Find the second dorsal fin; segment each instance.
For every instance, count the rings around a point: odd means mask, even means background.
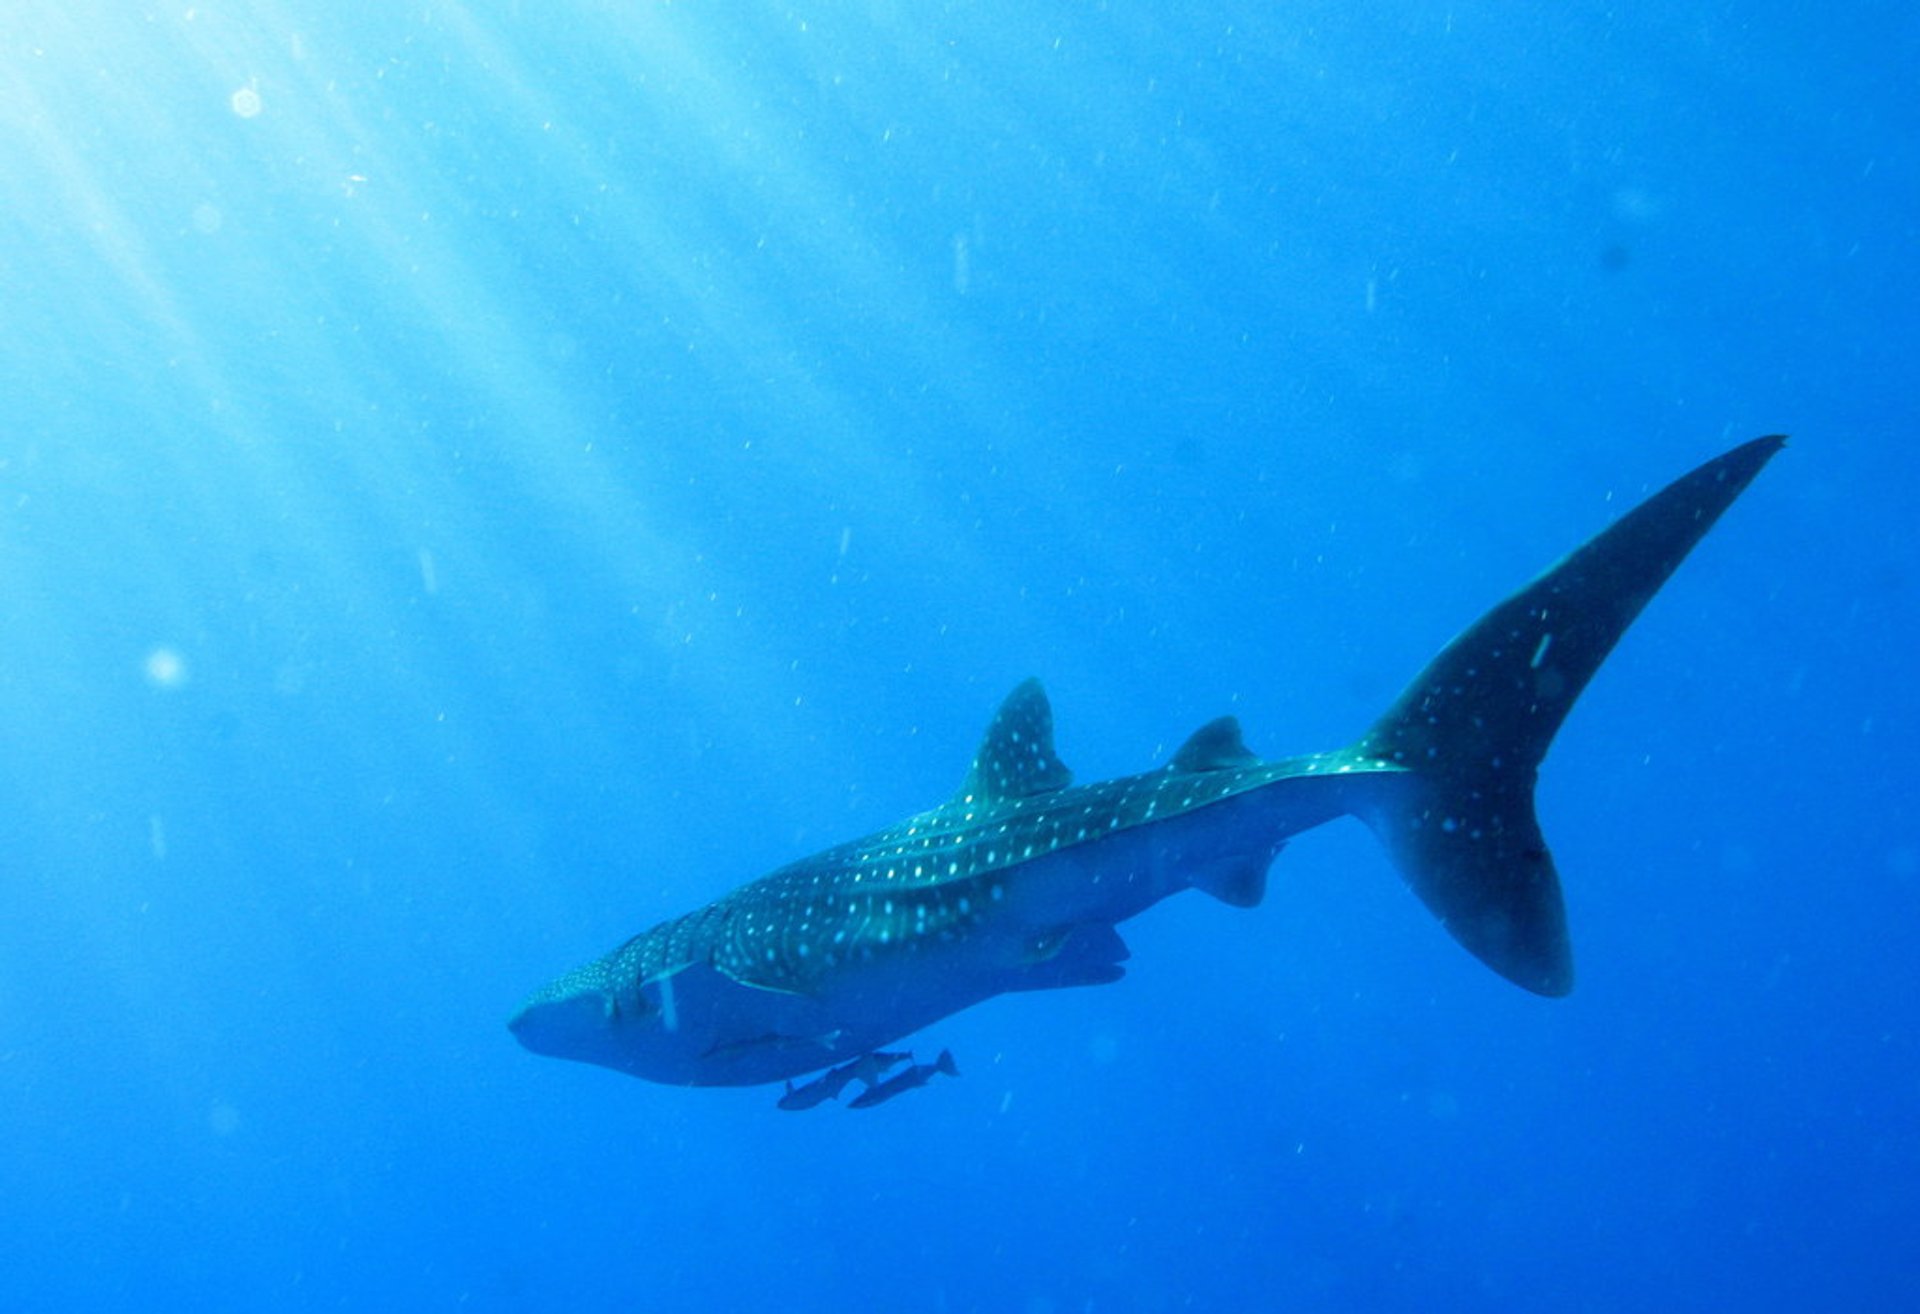
[[[1169,762],[1167,770],[1184,773],[1201,773],[1247,766],[1257,763],[1260,759],[1245,747],[1237,717],[1225,716],[1205,724],[1193,733]]]

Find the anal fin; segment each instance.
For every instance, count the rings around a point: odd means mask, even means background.
[[[1232,907],[1249,908],[1259,905],[1264,896],[1268,872],[1282,845],[1265,852],[1230,855],[1198,867],[1189,874],[1190,884]]]

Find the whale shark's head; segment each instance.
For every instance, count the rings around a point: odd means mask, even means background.
[[[603,961],[590,964],[553,982],[533,994],[509,1020],[508,1027],[524,1047],[537,1054],[595,1064],[649,1077],[655,1064],[648,1061],[652,1051],[673,1038],[656,989],[617,984]]]
[[[839,1032],[813,999],[744,986],[704,963],[689,964],[641,981],[629,970],[624,950],[581,967],[535,992],[508,1021],[509,1028],[524,1047],[537,1054],[593,1064],[650,1080],[675,1085],[740,1085],[761,1083],[814,1070],[858,1051],[841,1052]]]

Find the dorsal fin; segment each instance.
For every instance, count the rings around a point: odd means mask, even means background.
[[[1194,732],[1176,753],[1168,765],[1168,770],[1175,772],[1202,773],[1252,765],[1260,761],[1244,744],[1239,723],[1234,716],[1223,716],[1204,725]]]
[[[1043,687],[1037,679],[1027,679],[1006,697],[987,729],[957,797],[984,801],[1019,799],[1063,789],[1071,783],[1071,773],[1054,751],[1051,708]]]

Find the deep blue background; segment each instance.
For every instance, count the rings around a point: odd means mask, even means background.
[[[1920,26],[1909,5],[1026,3],[212,3],[161,8],[28,0],[0,23],[0,1308],[1010,1310],[1894,1308],[1917,1298],[1920,838],[1916,838],[1916,332]],[[1231,709],[1272,754],[1344,742],[1457,627],[1649,489],[1740,438],[1797,435],[1602,672],[1546,765],[1541,806],[1568,885],[1582,984],[1564,1003],[1526,997],[1457,951],[1351,824],[1297,841],[1255,913],[1185,895],[1128,926],[1135,966],[1117,987],[997,1000],[915,1039],[957,1053],[965,1077],[872,1113],[777,1114],[768,1091],[680,1091],[525,1055],[502,1023],[535,984],[768,868],[942,798],[1004,689],[1038,673],[1054,693],[1063,756],[1087,778],[1144,769],[1202,720]]]

